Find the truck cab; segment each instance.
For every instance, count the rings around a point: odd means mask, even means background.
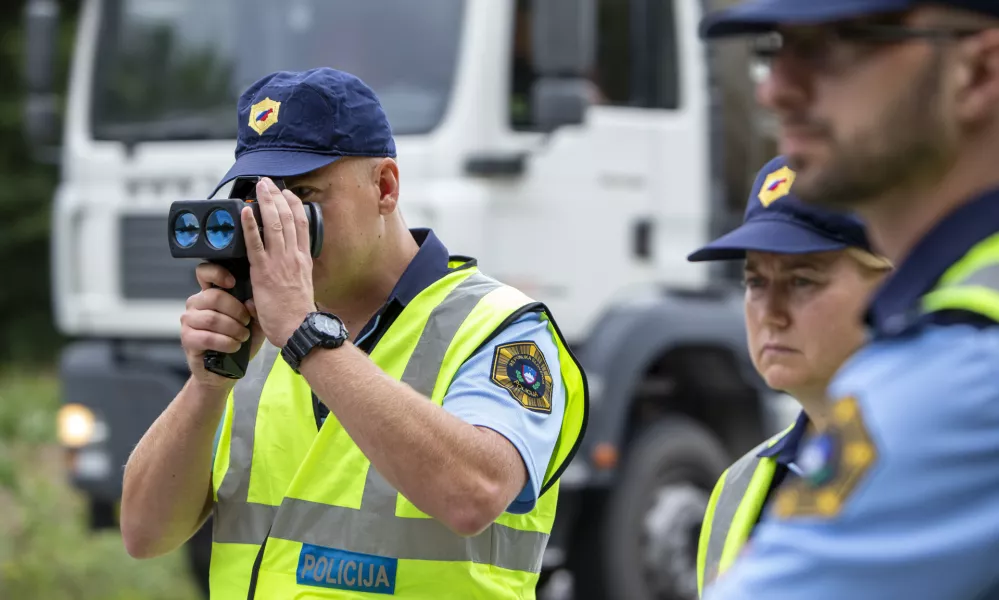
[[[560,570],[574,574],[576,597],[653,599],[696,598],[693,551],[709,492],[721,468],[790,420],[787,399],[764,388],[746,356],[741,296],[722,267],[687,263],[684,256],[732,223],[761,159],[733,167],[723,151],[750,156],[730,140],[722,123],[741,122],[719,89],[748,81],[748,71],[719,71],[695,32],[704,7],[693,0],[285,0],[280,5],[262,0],[87,0],[82,4],[62,121],[52,100],[53,23],[59,18],[52,0],[28,2],[29,74],[28,132],[62,167],[52,213],[54,313],[60,331],[72,339],[59,360],[64,408],[60,416],[73,484],[91,500],[94,527],[115,527],[123,466],[136,442],[182,387],[189,373],[179,344],[180,314],[196,287],[193,261],[170,258],[165,217],[173,200],[206,198],[234,159],[237,96],[267,72],[329,66],[357,74],[379,95],[396,135],[402,190],[399,207],[410,227],[431,227],[454,254],[475,256],[483,271],[547,304],[586,371],[590,394],[589,426],[579,452],[562,479],[558,521],[546,554],[543,578]],[[187,544],[200,576],[206,573],[210,524]]]

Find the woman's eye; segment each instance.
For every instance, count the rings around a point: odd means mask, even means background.
[[[746,276],[743,281],[743,285],[748,288],[753,289],[761,287],[765,284],[762,278],[758,276]]]
[[[792,280],[792,285],[795,287],[807,287],[815,284],[815,282],[809,279],[801,277],[794,277]]]

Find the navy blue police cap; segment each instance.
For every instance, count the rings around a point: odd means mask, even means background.
[[[733,6],[705,15],[700,24],[700,35],[706,38],[717,38],[770,31],[781,25],[795,25],[818,24],[875,15],[902,12],[927,4],[964,9],[999,17],[999,1],[995,0],[746,0]]]
[[[239,176],[289,177],[303,174],[330,164],[343,156],[396,157],[396,148],[389,122],[377,96],[362,80],[352,74],[324,67],[297,72],[280,71],[265,76],[254,83],[241,95],[238,104],[238,130],[235,162],[219,183],[211,197],[226,183]]]
[[[757,175],[746,207],[743,225],[687,256],[690,262],[743,259],[748,251],[754,251],[783,254],[798,254],[833,251],[854,247],[874,254],[863,223],[853,215],[807,205],[790,192],[796,175],[783,157],[777,157],[765,165]]]

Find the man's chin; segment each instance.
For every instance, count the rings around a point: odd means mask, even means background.
[[[821,203],[822,187],[820,183],[824,178],[824,167],[814,156],[791,155],[787,157],[788,166],[795,172],[795,178],[790,191],[807,204]]]

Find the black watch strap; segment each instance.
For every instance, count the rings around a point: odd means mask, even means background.
[[[317,347],[330,348],[336,348],[343,344],[348,336],[346,329],[337,317],[329,313],[315,312],[308,315],[281,350],[282,357],[297,374],[301,363],[307,355]],[[313,324],[313,317],[318,315],[333,320],[340,329],[340,335],[331,335],[316,328]]]

